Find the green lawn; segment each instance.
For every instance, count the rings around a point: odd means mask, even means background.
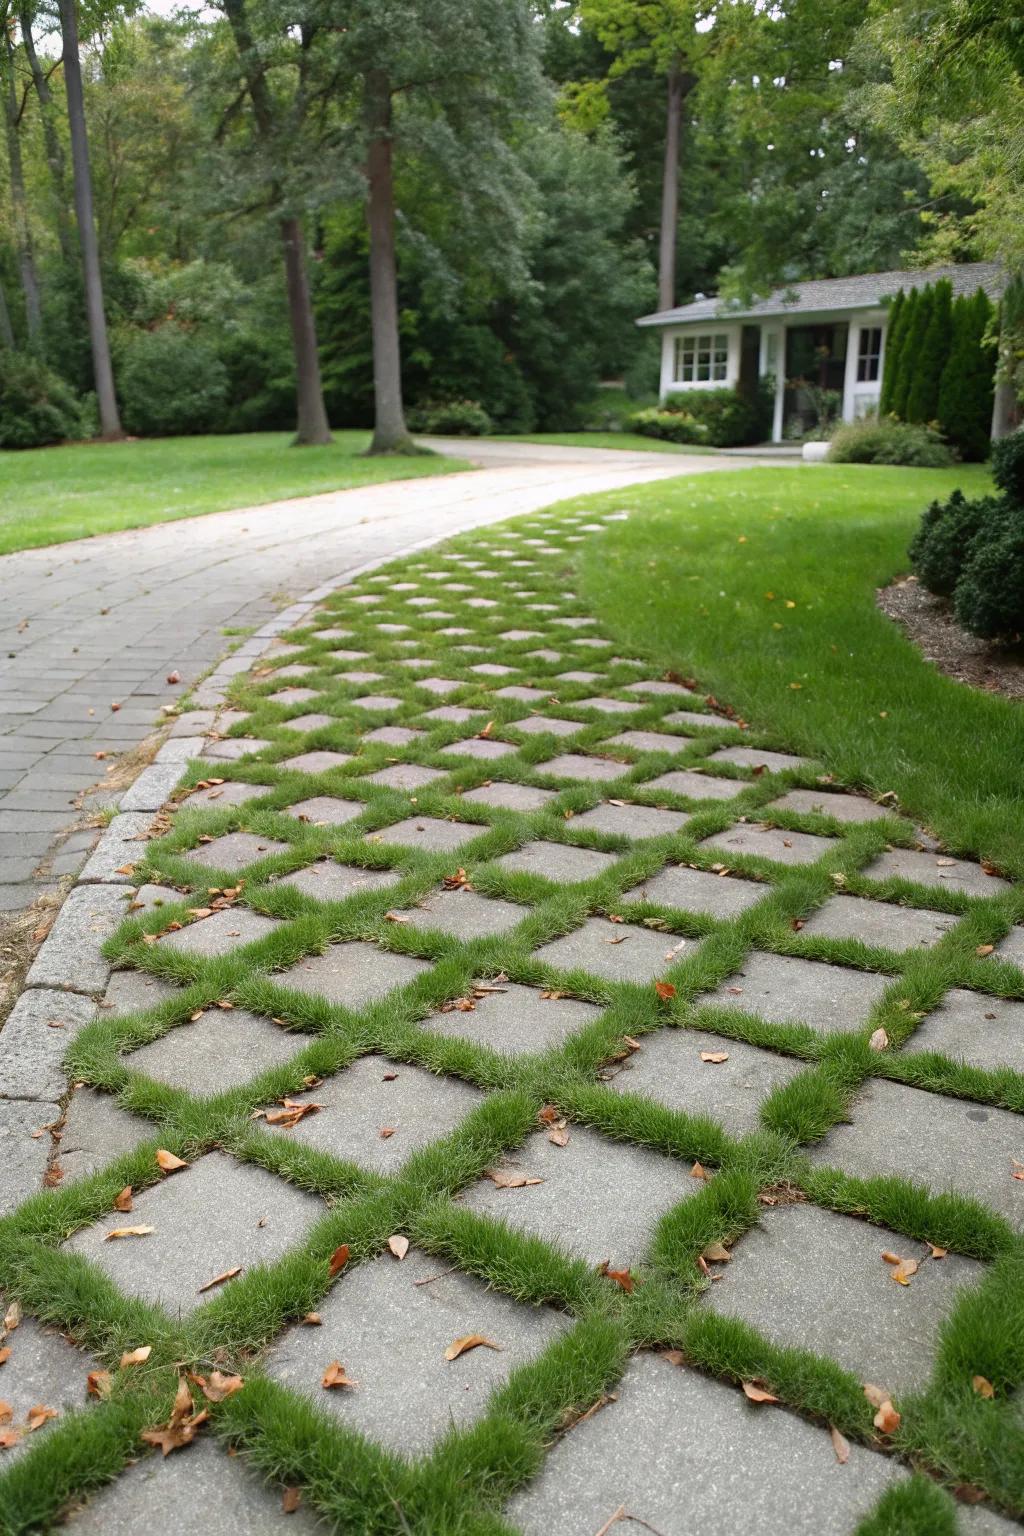
[[[291,448],[289,435],[274,433],[141,440],[115,444],[86,444],[18,452],[0,452],[0,553],[54,544],[98,534],[286,498],[467,468],[463,461],[425,454],[419,457],[363,458],[370,433],[342,430],[330,447]]]
[[[841,777],[879,793],[895,789],[907,809],[957,851],[985,856],[1019,878],[1024,874],[1024,715],[1019,704],[954,683],[937,672],[875,607],[874,590],[908,568],[905,550],[924,505],[960,485],[975,495],[989,486],[985,470],[969,466],[947,471],[825,466],[747,471],[664,482],[588,502],[594,513],[630,505],[641,515],[610,526],[608,538],[584,547],[583,592],[626,649],[645,646],[667,667],[697,676],[701,684],[798,751],[813,753]]]
[[[508,434],[487,439],[491,441],[515,441],[575,447],[614,449],[621,451],[646,451],[662,453],[701,454],[713,453],[719,450],[705,446],[681,445],[635,433],[623,432],[582,431],[562,433],[550,433]]]

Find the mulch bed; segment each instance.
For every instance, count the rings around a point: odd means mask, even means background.
[[[879,590],[876,595],[879,608],[904,629],[908,637],[928,660],[949,677],[975,687],[1000,693],[1012,699],[1024,699],[1024,645],[1005,647],[971,636],[956,623],[949,600],[935,596],[922,587],[915,576],[909,576]]]

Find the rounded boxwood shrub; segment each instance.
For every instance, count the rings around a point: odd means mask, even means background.
[[[34,355],[0,349],[0,449],[18,449],[45,446],[83,436],[83,417],[81,403],[66,382]]]
[[[409,412],[408,423],[411,431],[424,434],[481,436],[493,431],[492,418],[479,402],[467,399],[462,400],[424,401]]]
[[[178,327],[171,324],[135,334],[121,348],[118,383],[125,429],[134,436],[160,436],[202,434],[221,429],[229,388],[228,371],[212,346]]]
[[[975,538],[955,589],[954,606],[957,619],[966,630],[982,638],[1009,641],[1018,639],[1024,630],[1024,506],[1003,503],[999,516],[992,519]]]
[[[953,463],[953,455],[936,430],[928,425],[904,423],[891,417],[866,416],[858,420],[842,424],[832,435],[828,458],[833,462],[929,468],[947,467]]]
[[[974,502],[968,501],[960,490],[955,490],[946,503],[933,502],[924,513],[921,524],[908,549],[908,555],[916,575],[928,590],[940,596],[952,596],[975,538],[984,526],[1000,511],[1002,504],[998,499],[989,497]]]
[[[655,407],[650,407],[634,413],[628,420],[628,425],[631,430],[642,435],[683,444],[701,444],[709,441],[707,427],[691,415],[678,410]]]
[[[997,486],[1017,504],[1024,506],[1024,429],[1020,429],[1009,436],[993,443],[991,451],[992,473]]]

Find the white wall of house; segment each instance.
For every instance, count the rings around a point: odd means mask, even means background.
[[[887,310],[883,308],[869,311],[849,311],[769,317],[761,321],[704,321],[666,327],[662,333],[660,396],[666,402],[675,394],[689,390],[734,387],[739,380],[742,325],[760,323],[760,375],[774,377],[776,386],[772,441],[782,441],[785,388],[786,331],[789,325],[849,323],[842,415],[844,420],[852,420],[878,407],[884,359]]]

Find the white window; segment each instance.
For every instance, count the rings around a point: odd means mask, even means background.
[[[873,382],[879,380],[882,337],[881,327],[862,327],[859,331],[857,369],[857,382]]]
[[[725,332],[712,334],[680,336],[675,339],[674,383],[700,383],[723,382],[727,379],[728,365],[728,336]]]

